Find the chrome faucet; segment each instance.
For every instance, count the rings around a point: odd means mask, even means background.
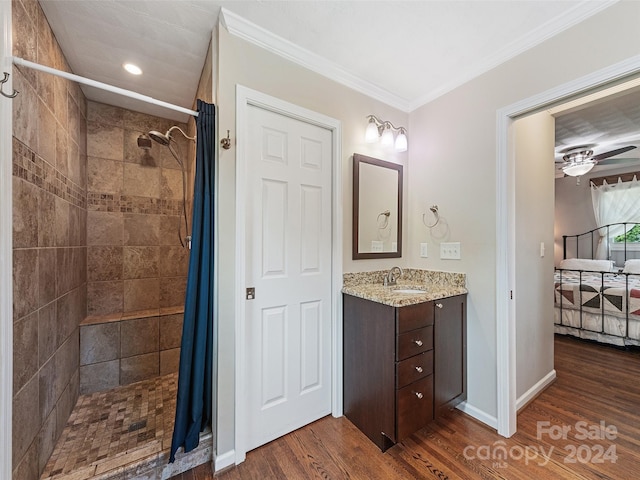
[[[397,278],[402,277],[403,271],[399,266],[394,266],[386,274],[383,279],[383,286],[389,286],[396,285]]]

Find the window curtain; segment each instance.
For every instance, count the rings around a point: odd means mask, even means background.
[[[215,148],[214,144],[215,106],[197,99],[198,116],[196,120],[197,134],[192,226],[192,239],[186,290],[175,421],[169,463],[173,462],[178,449],[183,446],[186,453],[192,450],[199,445],[199,435],[212,421],[212,375],[214,320],[213,292],[214,194],[214,176]]]
[[[598,187],[593,184],[591,186],[591,192],[595,218],[597,228],[614,223],[625,222],[635,222],[640,223],[640,183],[634,175],[632,182],[622,182],[620,178],[616,184],[607,184],[605,180],[602,185]],[[597,247],[596,259],[609,259],[609,243],[614,236],[626,233],[623,225],[600,229],[600,236]],[[627,230],[631,229],[634,225],[628,225]]]

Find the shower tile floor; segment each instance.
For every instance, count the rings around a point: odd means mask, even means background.
[[[177,387],[177,373],[175,373],[101,392],[80,396],[45,468],[40,480],[126,480],[131,479],[162,480],[206,462],[212,458],[212,440],[210,432],[201,435],[200,445],[187,455],[179,451],[173,464],[168,464],[169,452],[173,430]]]

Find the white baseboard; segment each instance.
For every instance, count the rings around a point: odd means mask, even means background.
[[[497,417],[490,415],[465,401],[457,405],[456,408],[478,420],[483,423],[492,428],[497,429]]]
[[[556,379],[556,373],[555,369],[553,369],[526,392],[516,400],[516,411],[518,411],[526,405],[545,389],[551,383]]]
[[[235,465],[235,450],[231,450],[215,457],[215,463],[214,461],[215,469],[216,473],[221,471],[221,470]]]

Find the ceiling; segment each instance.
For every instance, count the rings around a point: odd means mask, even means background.
[[[563,155],[561,151],[571,147],[585,145],[597,155],[631,145],[640,147],[640,80],[635,80],[592,94],[548,110],[555,118],[555,138],[556,162],[559,167]],[[612,157],[606,160],[620,162],[607,165],[596,165],[592,171],[600,173],[607,170],[612,170],[640,165],[640,148],[635,149]],[[559,169],[556,176],[561,177],[562,173]]]
[[[306,66],[404,111],[408,112],[613,4],[615,0],[586,0],[545,1],[535,0],[501,1],[470,0],[450,1],[372,1],[176,0],[40,0],[43,10],[74,73],[191,109],[212,32],[222,9],[225,25],[233,33],[298,61]],[[140,102],[85,86],[83,90],[89,99],[183,121],[186,115],[155,107],[150,107]],[[137,63],[145,73],[137,78],[128,74],[120,67],[125,62]]]
[[[327,1],[313,0],[285,1],[263,0],[39,0],[73,73],[184,107],[191,108],[209,44],[219,19],[231,33],[302,64],[307,67],[405,112],[409,112],[613,4],[616,0],[528,0],[506,1],[467,0],[380,1],[358,0]],[[573,145],[595,144],[594,154],[631,144],[640,145],[640,93],[636,84],[628,91],[620,88],[581,99],[549,110],[556,118],[556,151]],[[187,115],[83,85],[86,98],[179,121],[186,121]],[[126,62],[138,64],[144,72],[141,76],[131,76],[120,67]],[[640,148],[621,156],[640,158]],[[618,166],[596,167],[601,170]]]

